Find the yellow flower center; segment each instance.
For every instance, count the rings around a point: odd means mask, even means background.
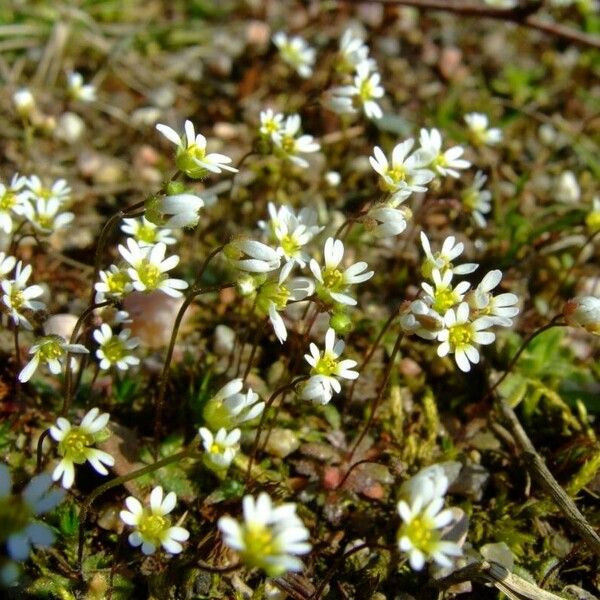
[[[119,271],[115,273],[108,273],[106,283],[108,287],[110,292],[116,294],[124,294],[126,286],[130,281],[129,275],[124,271]]]
[[[262,125],[263,129],[269,134],[275,133],[275,132],[279,131],[280,127],[279,123],[273,119],[269,119],[262,123]]]
[[[463,204],[468,211],[472,212],[478,207],[479,203],[479,192],[476,190],[471,188],[464,191],[462,195],[462,200]]]
[[[359,88],[359,96],[363,102],[370,100],[373,96],[373,87],[370,77],[362,81]]]
[[[399,165],[387,170],[387,174],[390,178],[394,184],[406,181],[407,177],[407,170],[404,165]]]
[[[18,311],[21,309],[25,301],[23,291],[13,286],[11,290],[10,297],[10,302],[13,308]]]
[[[16,194],[8,189],[0,198],[0,210],[4,211],[8,211],[12,209],[16,204]]]
[[[143,242],[148,243],[154,243],[156,239],[156,228],[146,224],[143,224],[138,227],[136,234],[137,239]]]
[[[279,549],[274,540],[272,531],[266,526],[258,524],[253,524],[244,526],[243,533],[244,550],[243,553],[244,559],[252,566],[261,566],[265,558],[275,554],[279,553]]]
[[[327,267],[322,271],[323,285],[330,290],[335,291],[341,290],[344,286],[344,278],[343,273],[339,270],[335,268],[331,267]]]
[[[44,342],[42,346],[37,350],[37,352],[41,360],[45,361],[54,360],[60,358],[65,352],[59,340],[52,338]]]
[[[299,252],[301,250],[301,246],[294,237],[288,234],[283,237],[280,241],[280,245],[283,249],[287,256],[296,256]]]
[[[52,229],[54,224],[54,217],[47,214],[38,214],[36,220],[39,227],[43,229],[50,230]]]
[[[281,147],[284,152],[288,154],[294,154],[296,147],[296,141],[294,137],[290,135],[284,135],[281,140]]]
[[[76,464],[83,464],[87,459],[89,447],[94,443],[94,436],[79,427],[74,427],[64,435],[65,436],[58,446],[59,453],[68,460]]]
[[[315,375],[316,374],[321,375],[330,376],[336,373],[338,367],[338,363],[337,359],[332,355],[328,353],[324,353],[319,359],[316,364],[311,371],[311,374]]]
[[[170,527],[171,523],[169,518],[165,516],[152,514],[145,511],[143,515],[140,519],[137,527],[141,537],[146,541],[156,546],[160,546],[165,533]]]
[[[122,341],[119,337],[114,336],[102,345],[102,350],[107,359],[112,363],[115,363],[123,359],[126,355],[126,350]]]
[[[412,519],[409,523],[405,523],[400,529],[399,534],[400,537],[408,537],[413,545],[415,547],[428,555],[432,553],[435,549],[440,540],[440,535],[435,529],[434,523],[429,519],[419,516]]]
[[[157,265],[146,261],[137,268],[137,271],[140,281],[150,290],[156,289],[162,280],[163,278],[163,274]]]
[[[449,327],[449,341],[452,347],[457,348],[461,348],[468,345],[472,342],[474,332],[471,324],[459,324]]]
[[[443,314],[450,308],[452,308],[460,299],[459,295],[450,287],[445,288],[440,288],[435,290],[435,294],[432,306],[436,312]]]
[[[588,228],[593,232],[600,230],[600,211],[593,211],[587,215],[585,219],[585,222]]]

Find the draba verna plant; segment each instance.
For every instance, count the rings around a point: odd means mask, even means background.
[[[257,599],[596,598],[600,585],[600,454],[599,431],[600,246],[598,16],[594,0],[529,2],[519,0],[324,2],[267,1],[80,2],[76,5],[10,0],[0,7],[1,154],[0,187],[0,589],[1,598],[128,599]]]

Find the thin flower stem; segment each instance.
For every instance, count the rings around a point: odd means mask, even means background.
[[[265,405],[256,433],[253,448],[249,458],[245,481],[245,487],[247,488],[250,480],[252,467],[257,453],[261,435],[267,416],[268,411],[271,407],[278,396],[289,390],[294,389],[297,384],[310,378],[308,375],[299,377],[288,383],[280,387],[271,394]]]
[[[73,395],[72,374],[72,356],[70,352],[67,352],[65,360],[65,387],[63,405],[59,414],[64,417],[69,410]],[[76,322],[70,337],[69,344],[75,344],[78,338],[80,330],[86,319],[97,309],[109,305],[111,301],[105,301],[100,303],[93,303],[84,310]]]
[[[257,326],[254,340],[248,360],[242,377],[242,381],[245,382],[250,373],[258,347],[259,342],[268,322],[265,318],[261,324]]]
[[[164,406],[164,400],[169,377],[169,373],[176,340],[181,323],[187,310],[197,296],[208,293],[222,290],[233,286],[235,284],[225,284],[203,288],[192,286],[177,314],[174,324],[163,368],[161,375],[159,389],[155,405],[154,439],[155,445],[155,455],[157,455],[161,429],[161,422]]]
[[[89,511],[94,501],[100,496],[109,490],[113,488],[158,470],[161,468],[184,459],[201,455],[197,443],[193,443],[180,452],[127,474],[113,479],[97,487],[86,497],[81,506],[79,529],[78,562],[78,568],[80,572],[82,568],[85,526]]]
[[[348,462],[351,462],[355,452],[366,435],[374,420],[378,408],[387,387],[392,372],[395,359],[399,351],[401,343],[405,334],[401,331],[396,339],[394,346],[391,353],[382,384],[376,397],[372,403],[369,418],[353,447],[349,456]]]
[[[510,361],[501,377],[495,382],[482,399],[484,401],[491,397],[491,396],[511,372],[520,357],[531,341],[544,332],[554,327],[563,326],[566,324],[558,321],[562,318],[562,314],[559,314],[554,317],[546,324],[528,335],[524,340],[513,357]]]
[[[15,378],[15,399],[17,404],[20,405],[22,399],[21,394],[21,382],[19,378],[19,375],[21,371],[21,358],[20,354],[19,333],[19,327],[16,323],[13,328],[14,347],[15,353],[15,365],[16,369]]]

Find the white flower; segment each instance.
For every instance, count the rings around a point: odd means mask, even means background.
[[[28,559],[32,545],[44,547],[50,546],[55,541],[55,535],[50,527],[34,518],[55,508],[63,499],[65,494],[64,490],[51,490],[52,480],[48,474],[42,474],[33,477],[20,494],[11,494],[12,480],[8,467],[0,462],[0,521],[2,525],[0,532],[0,544],[5,544],[7,552],[10,558],[16,561],[24,561]]]
[[[569,204],[575,203],[579,201],[581,196],[581,191],[577,179],[572,171],[567,170],[560,175],[556,184],[555,191],[555,198],[557,201]]]
[[[175,228],[193,228],[198,224],[200,217],[200,210],[204,207],[205,203],[203,199],[195,194],[187,193],[180,193],[182,194],[169,195],[160,199],[157,205],[158,211],[164,215],[171,215],[169,219],[165,222],[165,226]]]
[[[96,295],[95,302],[100,303],[105,301],[106,297],[113,299],[121,299],[134,289],[131,277],[130,277],[126,268],[120,268],[113,264],[106,270],[100,270],[99,275],[100,281],[95,284]]]
[[[489,128],[489,120],[486,114],[473,112],[465,115],[464,119],[470,131],[473,141],[477,145],[497,145],[502,139],[502,131],[497,128]]]
[[[124,329],[117,335],[114,334],[111,327],[106,323],[102,323],[101,327],[93,331],[93,336],[99,347],[96,352],[96,356],[100,361],[100,369],[109,369],[114,365],[121,370],[128,370],[130,366],[138,365],[140,360],[130,352],[140,344],[138,338],[132,337],[130,329]]]
[[[255,499],[248,495],[243,498],[243,522],[241,523],[228,516],[219,519],[218,526],[223,534],[225,544],[239,553],[242,559],[248,566],[261,568],[270,577],[277,577],[289,571],[301,571],[303,567],[302,561],[294,556],[308,553],[312,546],[308,543],[309,533],[296,513],[296,504],[288,503],[274,507],[269,496],[263,492]]]
[[[302,398],[324,403],[323,399],[327,397],[328,388],[336,393],[341,391],[340,379],[355,380],[359,375],[357,371],[351,370],[357,365],[356,361],[350,359],[338,360],[345,349],[344,341],[336,339],[335,331],[329,327],[325,337],[325,348],[322,353],[315,344],[311,343],[309,347],[310,353],[305,355],[305,359],[311,367],[310,375],[317,377],[316,382],[306,384],[301,393]],[[324,391],[325,395],[318,397],[311,395],[316,391]],[[330,393],[327,403],[331,397]]]
[[[296,137],[299,131],[301,124],[301,120],[299,115],[295,114],[287,117],[283,125],[279,131],[272,134],[272,139],[279,152],[289,160],[298,166],[304,168],[308,168],[309,164],[307,160],[297,155],[317,152],[320,148],[319,143],[315,142],[313,136],[307,134]]]
[[[476,310],[478,315],[483,316],[488,316],[494,324],[506,327],[512,326],[514,317],[519,313],[518,303],[519,299],[514,293],[505,293],[494,296],[491,292],[500,282],[502,278],[502,274],[500,270],[492,270],[486,274],[478,286],[468,297],[468,302],[472,309]]]
[[[349,112],[354,112],[356,106],[361,107],[368,119],[379,119],[384,115],[376,100],[384,96],[385,89],[380,85],[381,77],[378,72],[372,72],[370,63],[366,62],[361,62],[356,67],[356,73],[352,85],[337,87],[331,90],[332,99],[329,105],[332,109],[342,113]],[[345,98],[349,99],[352,110],[348,109],[348,103]],[[337,106],[341,110],[336,110]]]
[[[18,113],[21,117],[26,118],[32,113],[36,105],[34,96],[28,88],[21,88],[13,93],[13,102]]]
[[[73,144],[80,140],[86,128],[85,121],[77,114],[66,110],[59,118],[56,124],[53,134],[56,138],[69,144]]]
[[[476,344],[484,345],[493,343],[496,334],[484,330],[495,324],[489,317],[479,317],[471,322],[469,305],[463,301],[456,309],[449,309],[444,316],[444,327],[438,334],[438,340],[440,344],[437,351],[438,356],[443,357],[450,353],[455,355],[456,364],[464,372],[470,371],[470,363],[478,364],[480,357]]]
[[[161,242],[167,245],[176,243],[176,239],[172,237],[170,229],[160,228],[156,225],[142,216],[140,219],[130,218],[123,219],[123,223],[121,229],[124,233],[133,237],[138,243],[140,247],[151,246],[157,243]]]
[[[378,238],[384,238],[396,236],[403,232],[407,226],[407,220],[411,215],[410,209],[403,207],[397,208],[385,204],[376,205],[367,212],[365,225],[369,232]]]
[[[424,339],[431,340],[437,339],[438,332],[443,328],[444,324],[443,318],[425,302],[419,299],[411,302],[403,313],[400,318],[400,324],[405,333],[410,334],[415,334]]]
[[[461,302],[470,286],[469,282],[463,281],[459,283],[453,289],[452,285],[453,273],[451,270],[445,270],[442,274],[438,269],[433,269],[432,274],[433,286],[426,282],[421,283],[426,295],[422,300],[441,316],[445,315],[447,310],[454,307]]]
[[[179,256],[173,255],[165,259],[166,245],[160,242],[150,247],[142,248],[133,238],[127,238],[127,248],[122,245],[118,246],[119,252],[130,266],[127,270],[134,289],[138,291],[151,291],[159,289],[169,296],[176,297],[183,296],[181,291],[188,287],[188,283],[180,279],[168,278],[166,273],[174,268],[179,262]]]
[[[295,278],[285,282],[291,270],[284,267],[278,280],[267,280],[258,288],[255,303],[257,311],[263,316],[268,316],[278,339],[282,344],[287,338],[287,330],[284,322],[279,312],[285,310],[288,302],[304,300],[314,292],[314,284],[311,280],[304,278]],[[290,267],[293,263],[287,263]]]
[[[464,149],[459,146],[451,147],[442,153],[442,138],[438,129],[432,128],[431,130],[421,129],[419,141],[422,150],[433,157],[429,165],[439,176],[450,176],[457,179],[460,175],[458,170],[468,169],[471,165],[469,161],[459,158],[464,154]]]
[[[135,547],[141,546],[142,552],[147,555],[153,554],[160,545],[170,554],[177,554],[182,552],[183,548],[180,542],[186,541],[189,537],[189,531],[182,527],[171,525],[172,519],[168,516],[176,506],[177,498],[175,492],[170,492],[163,498],[163,488],[159,486],[153,489],[150,495],[150,505],[147,509],[133,496],[126,497],[125,503],[127,510],[120,511],[120,518],[126,524],[135,528],[128,538],[130,544]]]
[[[304,248],[323,228],[317,225],[317,214],[313,209],[303,208],[297,216],[292,209],[285,205],[277,209],[273,203],[269,203],[268,208],[270,219],[268,224],[263,221],[259,222],[259,227],[268,228],[273,237],[279,244],[276,249],[277,253],[288,262],[294,262],[303,268],[310,259]]]
[[[283,123],[284,115],[280,113],[276,113],[270,108],[260,112],[260,122],[259,133],[264,136],[270,138],[281,130]]]
[[[401,551],[408,554],[410,566],[417,571],[422,569],[426,561],[431,560],[443,567],[450,567],[452,563],[451,557],[461,556],[462,552],[459,546],[454,542],[443,540],[441,530],[452,522],[452,512],[448,509],[442,510],[444,505],[444,498],[437,496],[431,497],[430,480],[422,477],[411,490],[412,499],[408,502],[404,500],[398,501],[397,510],[403,522],[398,531],[397,536],[398,546]]]
[[[70,212],[61,212],[62,207],[59,200],[53,197],[47,200],[38,197],[35,203],[29,202],[24,203],[23,208],[23,214],[36,230],[44,234],[50,234],[70,224],[74,219],[74,214]]]
[[[369,158],[371,166],[382,178],[381,184],[383,189],[398,195],[400,199],[405,199],[413,192],[423,192],[427,190],[426,186],[435,176],[434,172],[426,168],[432,159],[431,155],[421,150],[410,153],[414,145],[414,140],[410,138],[405,141],[396,145],[392,152],[392,161],[391,166],[380,147],[374,146],[374,155]]]
[[[43,294],[42,286],[36,285],[27,286],[27,282],[32,272],[31,264],[24,267],[21,261],[16,264],[14,279],[9,280],[5,279],[1,283],[3,293],[2,301],[9,311],[10,316],[16,325],[20,325],[28,329],[32,328],[28,320],[23,314],[24,310],[38,311],[45,308],[45,304],[41,301],[33,300]]]
[[[600,299],[593,296],[579,296],[568,301],[565,305],[563,311],[565,320],[569,325],[583,328],[587,331],[596,335],[600,335]]]
[[[332,187],[337,187],[341,182],[341,176],[339,172],[335,171],[328,171],[327,173],[326,171],[324,178],[328,185]]]
[[[173,129],[163,124],[156,124],[156,129],[177,146],[176,162],[177,168],[192,178],[203,178],[209,172],[218,174],[223,171],[238,172],[235,168],[229,166],[232,161],[230,157],[216,153],[206,154],[207,139],[202,135],[196,134],[192,121],[186,120],[184,125],[185,137],[181,136]]]
[[[240,377],[230,381],[217,392],[206,404],[203,413],[204,420],[211,429],[216,430],[223,428],[228,429],[239,427],[243,424],[258,418],[264,410],[265,404],[250,387],[246,393],[242,393],[243,381]]]
[[[26,201],[26,196],[22,191],[25,184],[25,177],[14,174],[10,184],[8,186],[0,182],[0,229],[9,234],[13,232],[15,218],[22,216],[24,211],[24,204]]]
[[[109,420],[109,413],[99,414],[99,408],[92,408],[83,418],[79,426],[73,426],[65,417],[59,417],[56,422],[50,429],[50,434],[53,439],[58,442],[58,451],[62,458],[54,470],[52,476],[54,481],[61,479],[63,488],[69,488],[73,485],[75,473],[74,465],[88,462],[99,474],[104,475],[109,474],[105,466],[114,466],[114,458],[108,453],[93,447],[96,442],[105,438],[104,430]]]
[[[449,486],[449,482],[444,470],[440,465],[434,464],[421,470],[407,481],[403,482],[400,488],[400,497],[412,505],[420,498],[423,505],[429,504],[434,498],[444,497]]]
[[[71,189],[68,183],[65,179],[58,179],[54,181],[50,187],[44,185],[38,176],[33,175],[25,179],[26,195],[28,199],[34,202],[38,200],[43,200],[47,201],[54,200],[58,201],[62,206],[71,200]]]
[[[236,428],[229,432],[224,428],[219,429],[215,436],[211,431],[205,427],[199,428],[199,434],[202,439],[205,452],[203,456],[204,464],[210,469],[216,472],[221,472],[226,471],[234,459],[239,447],[239,442],[241,435],[241,430]]]
[[[481,171],[477,171],[474,178],[472,185],[466,188],[461,194],[461,199],[464,207],[472,216],[477,226],[482,228],[486,226],[486,221],[483,215],[488,214],[491,210],[491,201],[492,195],[490,191],[481,189],[487,180],[487,177]]]
[[[70,72],[67,77],[69,95],[74,99],[84,102],[92,102],[96,100],[96,89],[94,85],[90,84],[83,84],[83,76],[77,72]]]
[[[349,70],[354,70],[361,63],[367,63],[370,69],[374,70],[376,66],[374,60],[368,58],[369,52],[369,48],[364,42],[362,38],[361,39],[351,27],[345,30],[340,39],[339,46],[339,53],[342,60],[342,69]]]
[[[75,353],[84,354],[89,352],[86,347],[80,344],[68,344],[61,336],[55,335],[50,335],[37,339],[30,349],[29,354],[34,356],[24,367],[19,374],[19,379],[22,383],[30,380],[40,363],[46,364],[51,373],[56,375],[60,373],[62,368],[62,360],[66,357],[67,353]]]
[[[428,278],[432,276],[433,269],[436,269],[443,273],[448,270],[452,271],[456,275],[464,275],[474,272],[478,266],[476,263],[465,263],[461,265],[455,266],[452,261],[462,254],[465,245],[461,242],[457,243],[455,236],[449,236],[445,239],[439,252],[433,253],[428,239],[425,233],[421,232],[420,237],[423,249],[426,256],[421,269],[423,276]]]
[[[276,32],[273,37],[273,42],[279,49],[282,59],[296,70],[299,75],[304,78],[309,78],[312,74],[312,68],[314,64],[316,56],[316,50],[308,46],[304,39],[298,36],[294,36],[290,38],[283,32]]]
[[[264,273],[278,269],[281,263],[280,255],[272,248],[260,242],[246,239],[236,239],[226,245],[223,252],[229,261],[235,268],[252,273]]]
[[[344,246],[342,241],[329,238],[325,241],[324,252],[324,269],[319,265],[316,260],[312,259],[309,265],[314,276],[318,282],[316,291],[320,298],[327,300],[349,305],[356,305],[357,301],[347,294],[348,286],[366,281],[374,275],[374,271],[366,271],[368,264],[363,261],[358,262],[343,270],[338,269],[344,254]]]

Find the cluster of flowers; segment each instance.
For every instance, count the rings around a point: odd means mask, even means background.
[[[37,234],[48,235],[59,229],[68,225],[74,218],[73,214],[65,210],[71,199],[71,190],[67,182],[63,179],[56,180],[49,186],[45,186],[39,177],[35,175],[26,177],[15,174],[9,184],[0,183],[0,229],[8,235],[21,228],[25,223],[29,223]]]
[[[471,284],[465,280],[453,285],[454,276],[473,273],[479,266],[474,263],[454,264],[455,259],[463,253],[464,245],[451,236],[445,240],[440,251],[433,253],[426,235],[421,232],[421,241],[425,255],[421,271],[426,280],[421,285],[423,293],[420,298],[408,304],[401,318],[401,325],[406,333],[415,334],[424,339],[440,341],[437,352],[440,357],[453,353],[459,369],[468,373],[471,363],[477,364],[480,358],[478,346],[490,344],[495,340],[495,334],[487,330],[493,326],[510,327],[519,311],[517,295],[510,293],[495,295],[491,292],[497,287],[503,277],[500,270],[489,271],[474,290],[470,290]]]

